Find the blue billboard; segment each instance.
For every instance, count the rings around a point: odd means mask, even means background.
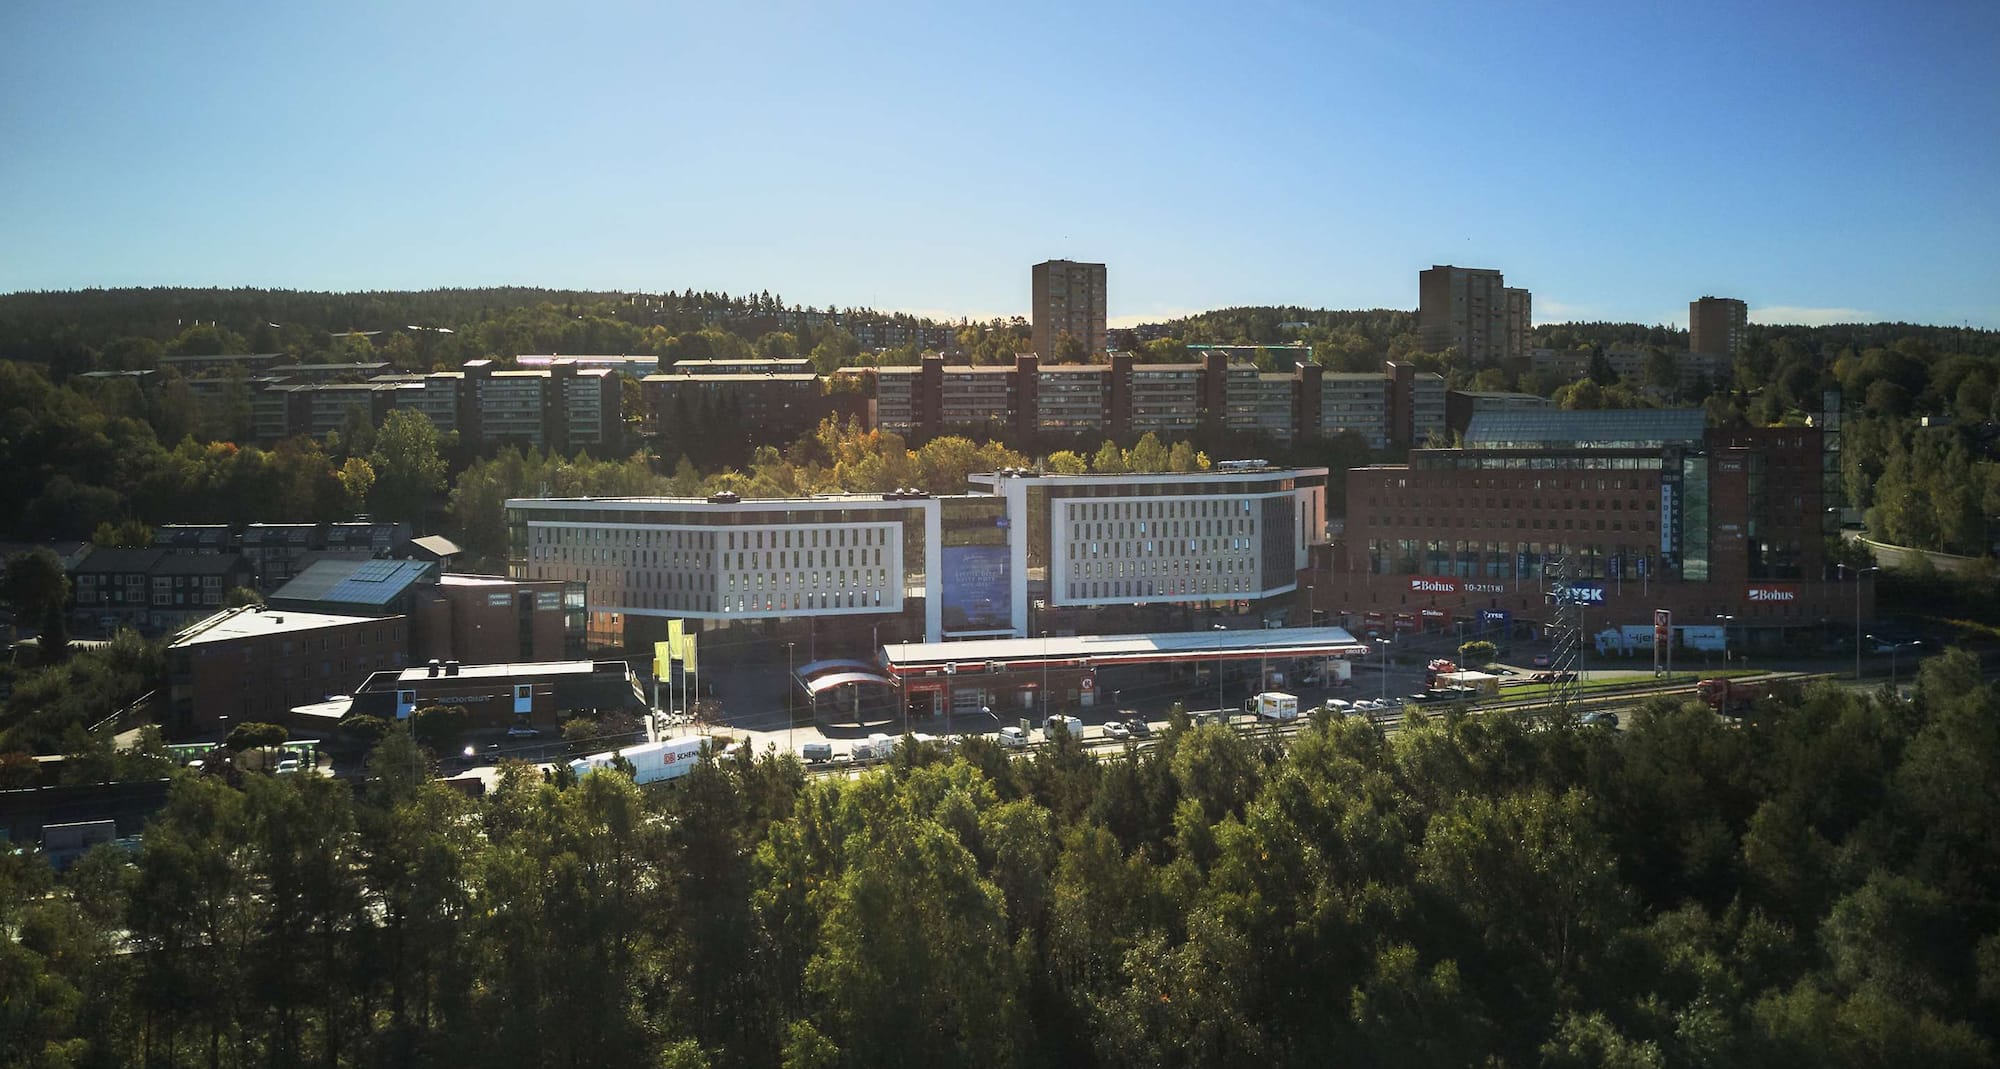
[[[941,554],[942,580],[942,626],[947,633],[999,631],[1011,628],[1011,550],[1006,545],[944,546]]]

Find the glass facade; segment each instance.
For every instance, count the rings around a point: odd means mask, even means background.
[[[1705,456],[1689,455],[1682,458],[1680,488],[1680,512],[1679,516],[1681,553],[1680,568],[1681,578],[1691,581],[1706,581],[1709,576],[1709,479],[1708,460]]]

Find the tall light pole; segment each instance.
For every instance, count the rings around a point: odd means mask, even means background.
[[[1855,613],[1854,618],[1855,640],[1855,678],[1857,683],[1861,678],[1862,640],[1861,599],[1861,576],[1866,573],[1880,571],[1880,566],[1871,566],[1859,569],[1843,564],[1838,566],[1844,572],[1853,572],[1855,586]]]
[[[1382,663],[1381,675],[1382,693],[1382,700],[1386,706],[1387,694],[1387,651],[1393,639],[1386,637],[1381,639]]]
[[[1226,716],[1224,709],[1223,670],[1224,660],[1222,646],[1218,642],[1218,659],[1216,675],[1218,706],[1217,711],[1218,717]],[[1227,631],[1226,626],[1219,624],[1212,624],[1212,631]]]
[[[1729,669],[1730,660],[1729,641],[1729,626],[1737,618],[1733,615],[1727,614],[1718,614],[1715,618],[1723,623],[1724,635],[1725,672]]]
[[[1043,719],[1045,728],[1049,714],[1048,681],[1049,660],[1048,653],[1048,632],[1043,630],[1040,636],[1042,640],[1042,668],[1041,699]]]
[[[793,656],[796,643],[789,640],[786,644],[787,652],[786,700],[787,724],[787,752],[795,752],[793,745],[793,729],[795,718],[793,707],[793,692],[796,682],[793,665]]]
[[[1897,683],[1897,657],[1900,644],[1892,639],[1885,640],[1871,634],[1866,637],[1871,641],[1888,645],[1891,659],[1891,691],[1895,692]],[[1921,646],[1921,641],[1910,642],[1913,649]]]

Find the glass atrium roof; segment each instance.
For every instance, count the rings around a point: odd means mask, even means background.
[[[1464,436],[1464,446],[1468,449],[1595,447],[1600,448],[1658,448],[1670,445],[1698,444],[1703,440],[1705,421],[1702,409],[1566,410],[1544,409],[1475,413]]]

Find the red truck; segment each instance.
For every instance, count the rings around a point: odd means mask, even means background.
[[[1772,692],[1771,683],[1759,681],[1748,682],[1722,678],[1700,680],[1695,687],[1699,698],[1719,714],[1732,717],[1740,717],[1749,712],[1755,701],[1770,696]]]

